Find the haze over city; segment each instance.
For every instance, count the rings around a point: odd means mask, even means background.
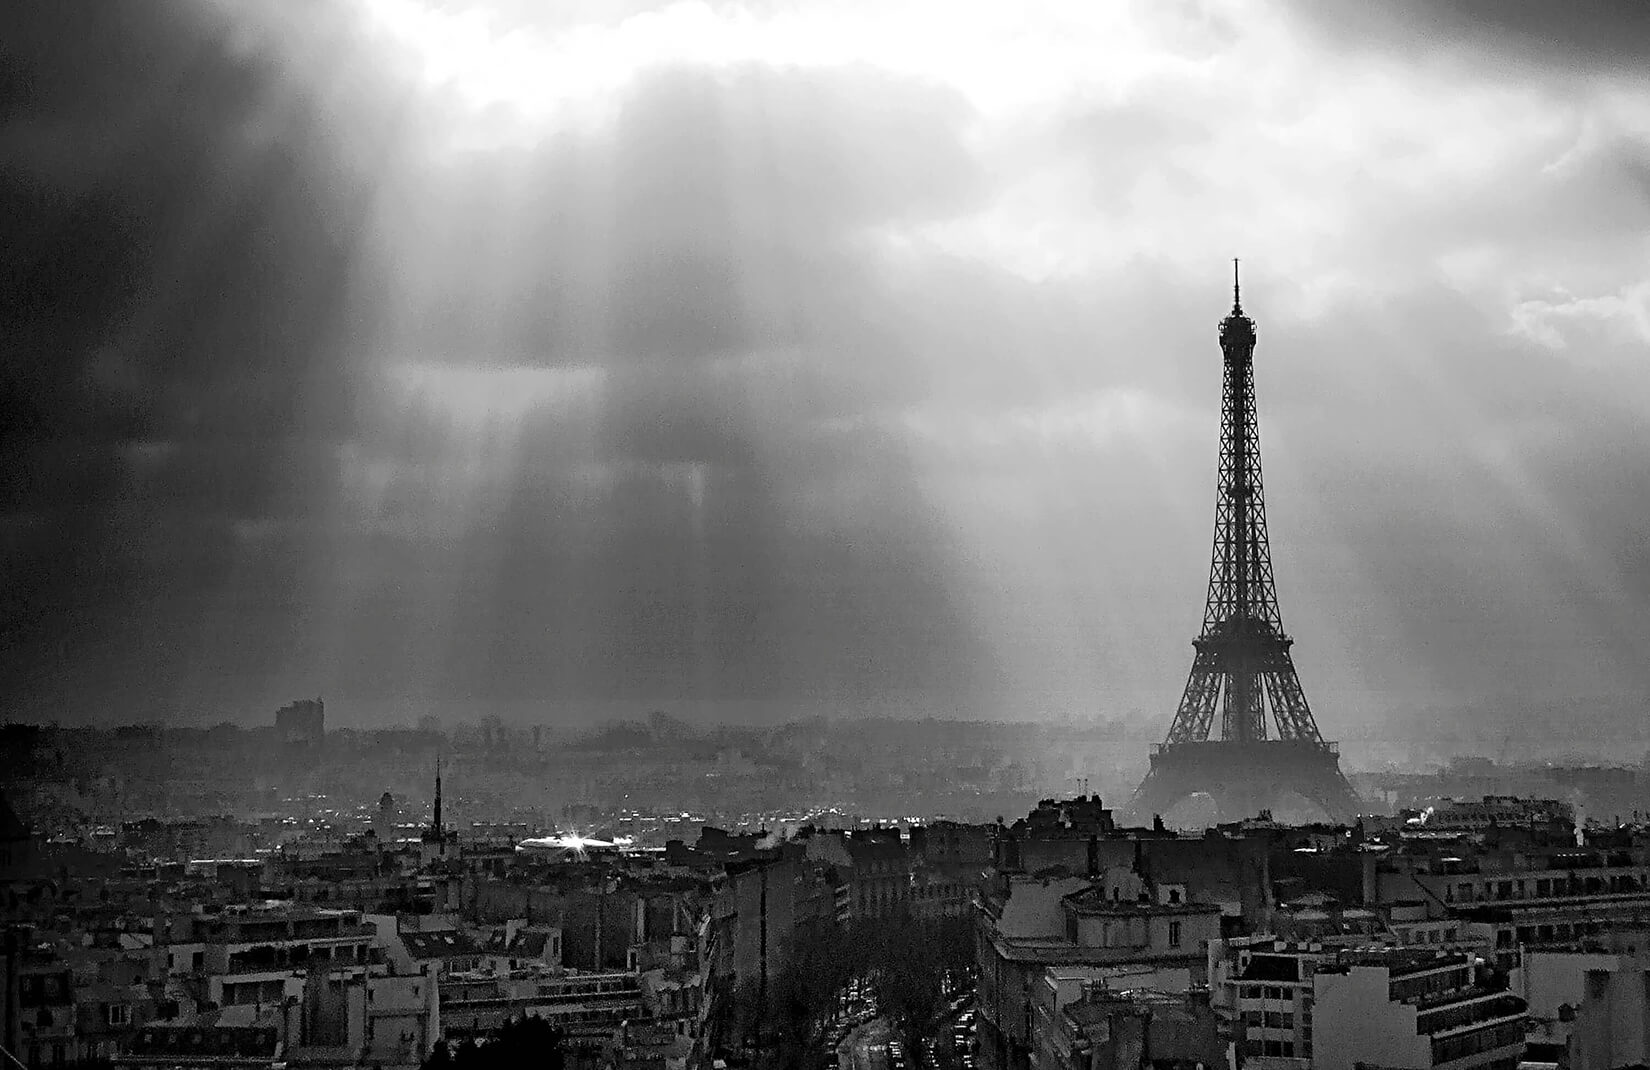
[[[424,714],[577,725],[664,709],[692,720],[775,724],[801,717],[1120,718],[1158,733],[1174,710],[1206,588],[1220,394],[1215,324],[1229,304],[1230,257],[1243,257],[1245,305],[1260,325],[1255,364],[1280,606],[1325,736],[1394,739],[1451,719],[1495,745],[1548,731],[1640,743],[1650,625],[1646,444],[1650,439],[1650,14],[1613,3],[818,3],[203,3],[24,4],[5,36],[0,146],[5,572],[0,678],[14,721],[260,723],[295,695],[324,694],[335,727],[410,724]]]

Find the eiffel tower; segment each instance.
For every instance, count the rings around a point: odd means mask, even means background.
[[[1252,816],[1291,791],[1318,805],[1335,821],[1352,821],[1359,811],[1359,799],[1339,769],[1337,745],[1323,740],[1304,695],[1289,651],[1293,641],[1284,633],[1276,595],[1264,508],[1252,363],[1256,336],[1255,322],[1243,313],[1235,259],[1233,306],[1218,328],[1224,364],[1219,476],[1212,561],[1205,613],[1189,678],[1165,742],[1153,748],[1150,769],[1123,813],[1126,820],[1140,825],[1196,793],[1209,794],[1223,822]],[[1268,707],[1277,735],[1269,736]],[[1211,738],[1219,709],[1219,736]]]

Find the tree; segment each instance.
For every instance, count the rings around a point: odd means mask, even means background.
[[[423,1064],[422,1070],[563,1070],[565,1059],[563,1031],[542,1018],[534,1016],[524,1016],[506,1023],[495,1038],[481,1045],[468,1038],[453,1051],[445,1042],[438,1042]]]

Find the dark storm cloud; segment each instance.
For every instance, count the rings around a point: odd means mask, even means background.
[[[1538,0],[1397,0],[1389,3],[1369,4],[1348,0],[1325,3],[1308,1],[1294,5],[1306,20],[1326,30],[1340,43],[1408,50],[1416,46],[1469,51],[1497,63],[1533,64],[1563,74],[1609,71],[1642,80],[1650,66],[1650,7],[1636,0],[1577,0],[1559,5]]]
[[[309,514],[331,483],[329,447],[351,431],[354,373],[344,346],[352,252],[348,224],[361,205],[348,180],[328,164],[315,103],[283,78],[278,56],[236,43],[235,26],[191,3],[127,3],[85,5],[24,4],[9,12],[0,62],[6,81],[0,127],[0,209],[7,232],[0,242],[0,331],[8,349],[1,386],[4,509],[17,538],[7,540],[3,673],[8,693],[61,708],[124,694],[132,706],[164,712],[183,667],[174,652],[193,646],[216,589],[236,565],[243,524]],[[244,663],[272,633],[254,620],[213,653]],[[296,565],[290,555],[264,563],[277,587]]]

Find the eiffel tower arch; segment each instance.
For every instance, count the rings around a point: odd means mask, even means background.
[[[1320,806],[1332,820],[1349,821],[1357,816],[1360,801],[1340,770],[1337,746],[1323,740],[1306,700],[1291,655],[1292,639],[1284,632],[1275,589],[1264,506],[1253,373],[1256,323],[1243,312],[1234,260],[1234,304],[1218,331],[1224,366],[1219,474],[1212,561],[1204,618],[1187,683],[1165,742],[1153,748],[1150,770],[1122,813],[1127,822],[1145,823],[1199,792],[1212,796],[1221,821],[1251,816],[1291,792]]]

